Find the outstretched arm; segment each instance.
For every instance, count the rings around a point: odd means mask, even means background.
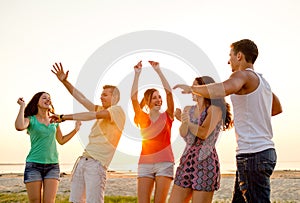
[[[222,98],[231,94],[232,94],[236,93],[242,89],[242,88],[246,83],[248,79],[248,78],[245,72],[241,71],[237,71],[232,74],[229,79],[221,83],[214,83],[206,85],[196,85],[190,86],[183,84],[181,84],[175,85],[173,89],[179,88],[182,89],[182,93],[185,94],[193,93],[201,96],[207,98],[213,99]]]
[[[141,73],[142,67],[142,61],[140,61],[136,66],[135,64],[134,69],[135,73],[133,82],[131,92],[131,98],[134,111],[136,115],[140,113],[142,110],[138,101],[138,81]]]
[[[84,112],[72,114],[65,114],[67,115],[61,114],[62,115],[55,114],[51,116],[50,115],[51,121],[51,122],[55,122],[59,123],[66,120],[72,120],[83,121],[87,121],[97,119],[109,119],[110,121],[111,117],[110,114],[108,110],[105,109],[100,111],[94,112]]]
[[[25,103],[23,99],[24,98],[19,98],[17,102],[20,106],[19,112],[15,121],[15,126],[16,130],[21,131],[25,129],[29,126],[29,120],[28,118],[24,118]]]
[[[89,100],[78,90],[67,80],[68,75],[69,71],[65,72],[61,63],[56,63],[53,65],[53,69],[51,70],[63,84],[67,89],[72,96],[87,109],[90,111],[95,111],[96,106]]]
[[[167,105],[167,111],[168,115],[172,118],[174,117],[174,104],[172,90],[167,80],[161,70],[158,62],[150,61],[149,62],[154,69],[156,71],[160,78],[166,93]]]
[[[80,121],[76,121],[75,126],[75,127],[71,132],[64,136],[63,136],[59,126],[57,128],[56,135],[56,139],[58,142],[58,143],[62,145],[66,143],[79,131],[81,124],[81,122]]]

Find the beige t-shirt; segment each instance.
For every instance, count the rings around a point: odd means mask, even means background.
[[[86,147],[84,153],[83,151],[83,156],[87,157],[91,157],[100,162],[104,167],[108,168],[109,165],[112,159],[116,149],[122,133],[125,123],[125,114],[123,110],[120,106],[112,106],[105,110],[109,111],[111,119],[110,120],[106,119],[97,119],[92,128],[89,137],[89,142]],[[97,110],[98,112],[104,109],[103,107],[99,106]]]

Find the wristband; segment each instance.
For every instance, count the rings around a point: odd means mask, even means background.
[[[59,118],[61,122],[65,121],[65,119],[64,121],[62,117],[65,115],[63,114],[62,113],[59,117]]]
[[[192,94],[199,96],[202,96],[200,93],[193,91],[192,90]]]

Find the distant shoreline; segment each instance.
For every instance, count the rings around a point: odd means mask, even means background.
[[[300,170],[275,170],[272,175],[271,178],[293,178],[300,179]],[[108,170],[107,172],[108,176],[112,176],[110,175],[117,176],[136,176],[137,174],[137,172],[129,171],[122,171]],[[10,173],[0,173],[0,177],[5,176],[23,176],[23,173],[16,173],[12,172]],[[226,177],[235,176],[235,171],[231,172],[220,173],[222,177]],[[69,172],[63,172],[62,170],[61,175],[62,176],[67,176],[72,174]]]
[[[5,173],[11,173],[9,172],[16,173],[22,173],[24,169],[25,165],[25,163],[2,163],[4,162],[0,163],[0,174]],[[300,170],[300,161],[278,161],[276,165],[275,170],[283,171],[290,170],[294,171],[295,170]],[[128,164],[122,165],[114,165],[112,164],[109,169],[109,170],[116,171],[130,171],[137,172],[137,164],[128,163]],[[233,162],[221,162],[221,173],[225,174],[230,173],[235,173],[236,167],[235,163]],[[74,164],[73,162],[69,162],[67,163],[60,163],[60,167],[61,171],[66,172],[71,172],[72,169]],[[176,168],[177,164],[176,162],[175,166]],[[128,165],[131,167],[129,169]]]

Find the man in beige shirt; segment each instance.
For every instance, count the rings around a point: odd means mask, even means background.
[[[66,115],[54,115],[53,118],[58,122],[66,120],[83,120],[81,121],[97,119],[91,130],[89,137],[89,141],[83,153],[83,155],[79,157],[74,167],[73,175],[71,185],[70,202],[104,202],[104,193],[106,181],[106,171],[113,157],[125,125],[125,114],[121,106],[116,105],[120,98],[120,93],[117,87],[109,85],[105,85],[101,94],[101,98],[102,106],[95,105],[90,101],[67,80],[68,74],[68,70],[65,74],[61,63],[54,63],[52,71],[63,84],[74,98],[84,106],[89,112],[78,113]]]

